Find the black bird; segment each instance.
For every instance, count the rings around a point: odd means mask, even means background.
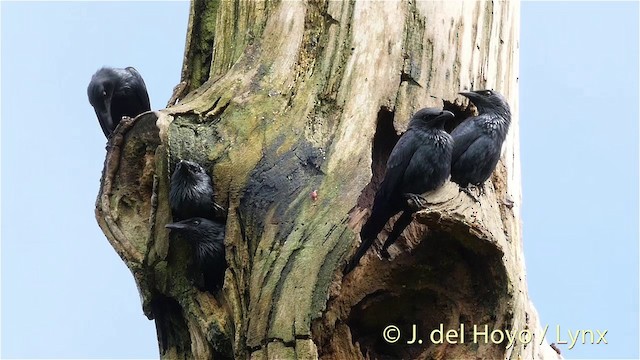
[[[195,217],[200,217],[212,220],[217,219],[224,218],[224,209],[219,205],[214,202],[214,190],[212,181],[210,177],[206,172],[198,163],[185,160],[181,160],[176,166],[171,178],[169,195],[170,207],[172,212],[173,220],[177,221]]]
[[[384,178],[374,200],[371,216],[363,226],[360,235],[362,242],[354,256],[345,269],[345,274],[353,270],[361,258],[372,244],[389,219],[399,212],[404,211],[393,230],[392,234],[397,237],[411,221],[412,215],[417,209],[408,205],[408,199],[412,199],[414,203],[423,204],[424,200],[420,194],[433,190],[444,184],[450,174],[451,155],[453,143],[450,135],[444,131],[444,122],[454,117],[453,113],[434,108],[425,108],[420,110],[412,117],[407,130],[400,138],[393,149],[387,162],[386,170]],[[385,250],[395,239],[390,235],[384,248]]]
[[[145,84],[141,76],[134,67],[128,67],[123,69],[104,67],[96,72],[92,77],[87,89],[88,98],[90,103],[94,108],[100,124],[106,137],[109,138],[123,116],[134,117],[142,113],[150,110],[150,102]]]
[[[168,224],[165,226],[172,231],[181,235],[181,237],[192,243],[194,251],[194,259],[199,271],[202,273],[204,282],[204,289],[211,292],[217,291],[222,287],[224,279],[224,273],[227,266],[225,255],[224,239],[225,233],[225,225],[220,222],[196,217]]]
[[[506,137],[511,120],[510,108],[506,100],[500,93],[490,90],[478,90],[467,92],[460,92],[460,94],[468,98],[476,107],[478,111],[478,116],[468,118],[458,125],[451,133],[454,143],[451,170],[451,180],[456,183],[468,194],[477,201],[476,197],[471,194],[468,188],[470,185],[479,186],[482,192],[484,182],[489,178],[495,168],[500,157],[502,145]]]

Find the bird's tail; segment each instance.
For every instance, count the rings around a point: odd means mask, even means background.
[[[391,216],[393,216],[389,208],[381,209],[374,207],[372,214],[363,226],[360,232],[361,243],[354,255],[347,265],[344,272],[345,275],[352,271],[358,264],[360,260],[371,246],[377,237],[378,233],[382,230]]]
[[[345,268],[344,275],[346,275],[352,271],[358,264],[360,260],[371,246],[376,237],[371,237],[367,238],[363,238],[361,243],[356,252]]]
[[[389,207],[385,208],[376,208],[375,205],[371,215],[362,227],[360,232],[360,236],[364,244],[364,239],[368,239],[371,238],[375,239],[385,226],[387,222],[396,212],[392,211]]]
[[[382,254],[387,253],[387,249],[393,244],[408,225],[412,222],[413,218],[413,212],[409,211],[404,211],[402,215],[398,219],[395,223],[392,231],[389,235],[382,248]]]
[[[174,346],[179,349],[186,349],[190,348],[190,341],[188,335],[189,334],[186,321],[182,315],[183,309],[176,300],[159,293],[155,293],[150,304],[152,313],[155,320],[159,346],[161,355],[165,355],[170,347]]]

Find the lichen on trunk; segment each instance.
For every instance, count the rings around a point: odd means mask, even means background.
[[[119,127],[110,143],[96,213],[104,233],[134,274],[147,316],[156,320],[161,358],[378,358],[550,357],[556,353],[540,341],[508,347],[504,344],[385,344],[380,333],[389,324],[398,324],[404,333],[414,324],[422,330],[487,324],[492,329],[538,329],[537,316],[527,298],[519,220],[520,193],[517,114],[518,2],[320,1],[192,1],[181,81],[167,109],[141,115]],[[380,260],[372,249],[354,272],[344,278],[341,270],[359,241],[358,231],[367,217],[390,152],[412,113],[425,106],[444,106],[465,117],[472,111],[457,100],[456,92],[472,87],[497,89],[507,97],[516,116],[500,163],[479,205],[450,182],[430,196],[430,208],[420,212],[392,249],[393,261]],[[188,278],[192,265],[188,243],[170,240],[163,226],[172,220],[167,199],[170,174],[179,159],[196,160],[213,176],[218,202],[228,209],[225,242],[228,266],[223,290],[216,295],[198,291]]]

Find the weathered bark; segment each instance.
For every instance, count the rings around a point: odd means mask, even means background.
[[[555,358],[555,352],[542,340],[536,312],[528,300],[519,217],[521,199],[518,139],[518,50],[519,4],[515,2],[318,1],[240,2],[194,0],[191,9],[182,78],[167,109],[122,122],[110,144],[95,215],[107,237],[134,275],[147,316],[156,319],[162,358],[362,358]],[[515,114],[502,159],[478,204],[451,183],[429,196],[433,205],[419,213],[392,250],[393,261],[380,260],[374,250],[367,254],[353,273],[343,278],[341,269],[359,241],[358,232],[368,214],[388,156],[412,113],[422,106],[444,106],[463,118],[471,113],[455,94],[469,88],[492,88],[506,95]],[[192,159],[202,164],[213,176],[220,203],[228,207],[226,242],[228,266],[223,292],[215,297],[197,290],[186,277],[191,263],[187,244],[169,241],[164,225],[171,220],[167,198],[169,175],[178,159]],[[407,336],[394,344],[382,342],[382,330],[393,323],[406,333],[416,323],[421,331],[467,327],[465,344],[432,344],[425,334],[423,344],[407,344]],[[537,332],[531,344],[474,343],[471,332],[474,324],[494,329]]]

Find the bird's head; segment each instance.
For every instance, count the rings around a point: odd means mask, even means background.
[[[496,91],[486,89],[484,90],[466,91],[458,93],[468,98],[476,107],[479,113],[496,112],[510,116],[510,108],[504,96]]]
[[[206,171],[197,163],[192,161],[186,160],[182,160],[177,163],[175,170],[175,173],[186,177],[195,179],[203,176],[207,176]]]
[[[164,226],[174,232],[184,235],[184,237],[190,240],[198,242],[205,241],[213,241],[223,239],[224,235],[224,224],[204,218],[191,218],[184,220],[168,224]]]
[[[102,68],[93,75],[87,90],[87,92],[90,104],[94,107],[97,115],[104,124],[112,124],[111,116],[111,102],[114,90],[116,84],[112,75],[111,69]]]
[[[444,110],[437,108],[423,108],[415,113],[413,116],[409,126],[416,125],[425,126],[431,128],[443,128],[446,121],[453,118],[454,114],[450,111]]]

